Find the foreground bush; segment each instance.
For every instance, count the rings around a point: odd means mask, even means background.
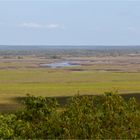
[[[82,96],[75,96],[70,99],[64,108],[61,108],[55,99],[51,99],[40,97],[29,96],[25,99],[24,104],[25,105],[24,109],[14,114],[10,114],[6,115],[7,114],[0,115],[0,138],[7,138],[5,139],[14,138],[32,138],[30,139],[36,138],[40,138],[44,139],[51,138],[76,138],[83,139],[104,138],[108,139],[109,138],[122,139],[131,138],[135,139],[140,138],[140,109],[137,102],[134,98],[129,99],[129,101],[124,100],[121,96],[111,93],[107,93],[103,96],[96,97]]]

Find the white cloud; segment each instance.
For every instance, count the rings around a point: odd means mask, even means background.
[[[50,29],[55,28],[60,28],[61,26],[57,24],[49,24],[45,26]]]
[[[131,32],[136,32],[137,31],[136,28],[129,26],[131,27],[127,27],[127,30]]]
[[[42,28],[42,25],[37,23],[30,22],[28,23],[24,23],[20,24],[20,28],[21,27],[34,28]]]
[[[29,28],[40,28],[53,29],[64,29],[64,26],[57,24],[53,23],[49,24],[41,24],[33,22],[27,22],[23,23],[19,25],[20,27]]]

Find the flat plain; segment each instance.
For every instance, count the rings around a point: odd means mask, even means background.
[[[52,55],[48,57],[48,55],[35,55],[31,53],[27,55],[23,54],[2,54],[0,57],[0,104],[10,104],[15,102],[14,98],[19,97],[23,97],[29,94],[39,96],[51,97],[62,96],[71,96],[76,94],[85,95],[91,95],[102,94],[108,91],[118,91],[118,93],[126,94],[127,93],[140,93],[140,57],[139,53],[127,53],[116,55],[116,52],[112,54],[102,53],[98,53],[98,55],[90,54],[84,53],[86,54],[78,53],[74,54],[69,51],[71,53],[65,53],[59,50],[59,51]],[[47,67],[43,67],[39,64],[48,64],[56,62],[68,62],[80,65],[78,66],[67,67],[53,68]]]

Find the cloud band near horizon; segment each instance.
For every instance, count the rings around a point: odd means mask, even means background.
[[[53,29],[64,29],[64,26],[56,23],[44,24],[42,24],[34,22],[26,22],[19,24],[19,27],[28,28],[36,28],[36,29],[40,28]]]

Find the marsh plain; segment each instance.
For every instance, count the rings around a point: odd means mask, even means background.
[[[78,94],[83,95],[98,95],[108,91],[116,91],[120,94],[127,94],[140,93],[140,53],[139,49],[135,50],[96,50],[66,49],[68,50],[60,49],[47,49],[45,50],[33,50],[27,51],[23,50],[15,51],[14,50],[10,51],[8,50],[0,52],[0,103],[3,109],[4,104],[8,108],[7,106],[15,105],[17,104],[14,99],[18,97],[24,97],[28,94],[37,96],[52,97],[65,97],[74,95]],[[75,65],[71,66],[54,67],[56,68],[49,67],[50,64],[57,63],[62,63],[67,62]],[[48,64],[44,66],[41,65]]]

